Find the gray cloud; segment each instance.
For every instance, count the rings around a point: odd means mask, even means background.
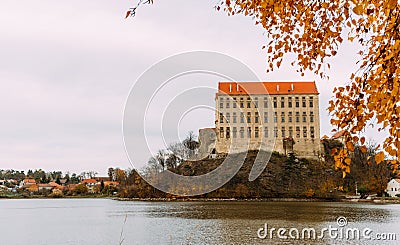
[[[130,167],[122,143],[122,121],[124,104],[130,88],[143,71],[159,60],[177,53],[195,50],[210,50],[228,54],[246,63],[264,80],[317,80],[321,96],[322,134],[328,134],[330,129],[325,109],[333,86],[345,83],[355,64],[354,46],[345,45],[332,66],[330,81],[320,81],[310,73],[301,78],[287,62],[281,70],[265,75],[266,61],[265,50],[260,50],[265,42],[262,28],[254,26],[252,19],[241,16],[230,17],[213,9],[215,1],[155,1],[154,5],[142,6],[134,19],[123,19],[125,11],[135,3],[131,1],[53,1],[47,0],[35,1],[14,1],[4,0],[0,12],[1,53],[0,60],[0,112],[2,116],[0,123],[0,168],[15,168],[19,169],[42,168],[49,170],[57,169],[74,171],[95,170],[105,175],[108,166]],[[211,115],[209,121],[212,126],[214,119]]]

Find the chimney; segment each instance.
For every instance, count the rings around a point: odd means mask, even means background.
[[[240,84],[236,83],[236,91],[239,91],[239,85]]]
[[[229,87],[229,92],[232,92],[232,84],[230,84]]]
[[[292,82],[291,86],[291,90],[294,91],[294,84]]]
[[[277,92],[279,92],[279,83],[277,86]]]

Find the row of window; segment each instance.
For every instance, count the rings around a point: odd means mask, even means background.
[[[285,98],[286,97],[280,97],[280,99],[278,102],[278,97],[273,97],[272,99],[272,103],[274,108],[278,108],[278,104],[280,104],[280,108],[285,108],[286,102],[288,108],[290,108],[294,107],[299,108],[300,106],[300,98],[298,97],[288,97],[287,99],[287,103]],[[243,98],[242,96],[239,101],[238,103],[236,96],[232,102],[232,106],[233,108],[237,108],[239,106],[240,108],[244,108],[246,104],[247,109],[248,108],[258,108],[259,106],[259,102],[258,97],[254,97],[253,101],[248,96],[246,103]],[[231,101],[228,99],[224,100],[224,98],[220,96],[219,101],[219,108],[230,108],[231,104]],[[307,107],[307,101],[306,97],[302,97],[301,100],[301,104],[303,108]],[[314,102],[313,97],[309,97],[311,98],[308,98],[308,106],[312,108],[313,106],[314,108]],[[268,102],[268,97],[264,97],[263,102],[263,106],[264,108],[268,108],[269,100]]]
[[[280,117],[280,122],[285,123],[287,119],[287,121],[287,122],[292,123],[294,119],[296,121],[295,122],[299,123],[301,118],[303,123],[304,122],[308,122],[307,118],[309,118],[309,122],[314,122],[314,112],[311,111],[309,115],[305,112],[302,113],[302,117],[300,117],[300,112],[296,112],[294,116],[293,117],[293,112],[288,112],[288,115],[286,119],[286,117],[285,112],[281,112]],[[256,123],[260,123],[260,117],[259,112],[255,112],[253,116],[251,112],[247,112],[246,117],[245,116],[244,112],[240,112],[239,118],[239,122],[242,123],[252,123],[252,122]],[[231,123],[236,123],[238,122],[237,113],[233,111],[232,116],[232,122],[231,119],[231,115],[230,113],[226,113],[225,115],[222,113],[219,114],[219,122],[222,123],[228,123],[233,122]],[[263,119],[263,123],[268,123],[269,119],[269,115],[268,112],[264,112]],[[277,123],[278,121],[278,113],[274,111],[274,122]]]
[[[245,134],[247,138],[259,138],[263,135],[264,139],[269,137],[269,131],[267,126],[262,129],[262,127],[254,127],[254,133],[252,133],[252,127],[247,127],[246,134],[245,133],[245,127],[232,127],[232,133],[231,131],[231,127],[219,127],[219,137],[222,138],[226,137],[227,138],[245,138]],[[273,137],[277,138],[279,135],[284,138],[287,137],[294,137],[294,132],[296,138],[300,138],[301,134],[300,127],[298,126],[295,127],[295,131],[293,131],[294,127],[290,126],[287,131],[286,127],[281,127],[280,132],[278,132],[278,127],[274,127],[273,133]],[[308,135],[308,127],[304,126],[302,129],[302,137],[307,139]],[[315,138],[315,128],[311,125],[309,134],[310,132],[309,138]],[[263,130],[263,134],[261,134],[261,130],[262,132]]]

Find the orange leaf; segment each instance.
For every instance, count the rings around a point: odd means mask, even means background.
[[[384,161],[385,156],[383,152],[382,151],[378,153],[375,155],[375,160],[377,164],[379,164]]]

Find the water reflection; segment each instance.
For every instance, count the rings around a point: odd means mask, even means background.
[[[330,225],[337,227],[336,219],[340,216],[346,217],[348,222],[347,227],[362,229],[368,227],[375,232],[397,232],[397,241],[400,241],[400,205],[383,205],[348,203],[300,202],[124,202],[102,199],[67,199],[53,200],[45,199],[43,200],[0,200],[1,239],[0,244],[119,244],[122,231],[123,244],[400,244],[400,242],[345,241],[334,239],[312,240],[286,240],[276,238],[263,240],[257,237],[257,231],[267,223],[269,228],[296,228],[300,230],[309,227],[313,227],[318,231]],[[128,220],[124,226],[125,216]]]

